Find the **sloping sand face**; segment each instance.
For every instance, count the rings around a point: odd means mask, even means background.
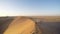
[[[35,25],[34,21],[33,21],[30,19],[22,17],[17,17],[16,19],[15,17],[15,21],[14,19],[12,23],[11,21],[11,23],[4,33],[2,34],[32,34],[33,33],[35,29]]]

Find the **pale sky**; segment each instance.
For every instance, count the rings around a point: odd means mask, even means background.
[[[57,15],[55,16],[59,15],[60,17],[60,0],[0,0],[0,16],[19,16],[17,15],[22,16],[38,16],[36,15],[41,16],[50,16],[53,15],[51,16]]]

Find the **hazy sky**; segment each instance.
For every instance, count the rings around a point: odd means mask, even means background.
[[[18,15],[22,15],[26,16],[29,15],[27,16],[36,15],[40,15],[38,16],[43,15],[43,16],[48,15],[48,16],[51,15],[60,15],[60,0],[0,0],[0,16],[11,16],[15,15],[13,16]]]

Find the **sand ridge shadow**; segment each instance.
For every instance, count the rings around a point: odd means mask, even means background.
[[[3,18],[0,17],[1,18],[0,21],[1,22],[3,23],[0,25],[0,34],[3,34],[6,29],[7,29],[9,24],[13,21],[13,18],[11,17],[1,17]],[[3,20],[2,21],[2,19],[3,19]]]

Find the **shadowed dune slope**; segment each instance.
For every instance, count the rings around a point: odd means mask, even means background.
[[[2,33],[7,29],[9,24],[14,20],[14,17],[0,17],[0,34],[4,34]]]
[[[11,25],[10,23],[8,27],[3,34],[32,34],[33,33],[35,29],[33,28],[35,28],[35,24],[34,21],[31,20],[31,19],[23,17],[16,17],[11,23]]]

